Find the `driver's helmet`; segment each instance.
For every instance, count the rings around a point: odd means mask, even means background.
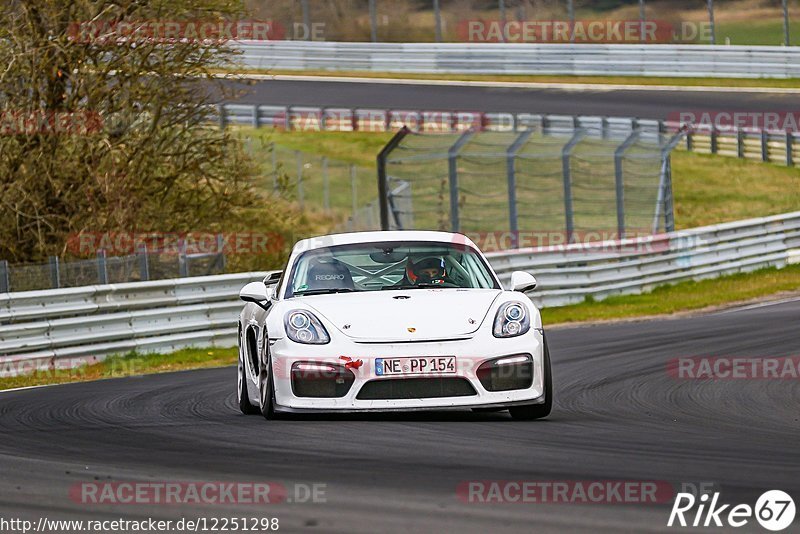
[[[413,263],[409,262],[406,270],[406,274],[410,282],[417,284],[424,284],[428,283],[437,284],[444,284],[446,276],[445,263],[442,257],[430,257],[423,258]]]

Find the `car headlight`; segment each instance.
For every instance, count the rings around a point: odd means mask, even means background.
[[[499,338],[513,337],[525,334],[530,330],[530,315],[526,306],[520,302],[509,302],[504,304],[499,308],[494,322],[493,335]]]
[[[305,310],[292,310],[287,313],[285,317],[285,327],[288,337],[293,341],[304,344],[329,344],[330,338],[325,328],[313,313]]]

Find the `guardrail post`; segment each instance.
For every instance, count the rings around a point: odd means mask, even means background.
[[[357,111],[356,109],[352,109],[351,111],[350,109],[351,129],[353,132],[358,131],[358,126],[359,124]],[[371,131],[371,126],[370,129]]]
[[[457,162],[458,153],[474,134],[474,131],[471,129],[464,132],[448,150],[448,173],[449,181],[451,232],[460,232],[459,203],[459,192]]]
[[[769,147],[768,143],[769,139],[769,133],[765,130],[761,130],[761,150],[762,162],[769,162]]]
[[[252,108],[252,126],[257,129],[260,127],[259,105],[255,104]]]
[[[303,177],[303,166],[302,155],[300,151],[295,151],[296,162],[297,176],[297,192],[298,200],[301,210],[304,206],[304,200]]]
[[[325,210],[330,210],[330,201],[328,163],[328,158],[323,156],[322,161],[323,187],[323,206]]]
[[[189,277],[189,269],[187,253],[187,244],[185,236],[180,245],[180,250],[178,258],[179,276],[182,278]]]
[[[392,138],[380,152],[377,157],[377,171],[380,217],[381,230],[390,230],[389,219],[389,202],[388,179],[386,169],[387,159],[389,155],[401,142],[410,132],[407,126],[403,126]]]
[[[618,239],[624,239],[626,234],[624,199],[624,178],[622,165],[625,152],[639,139],[640,132],[638,129],[633,131],[615,151],[614,157],[615,169],[616,202]]]
[[[794,167],[793,156],[793,149],[794,139],[792,130],[786,130],[786,165],[790,167]]]
[[[711,154],[718,154],[718,132],[716,128],[712,126],[710,134],[710,142]]]
[[[693,151],[693,145],[694,147],[693,139],[694,133],[693,135],[693,130],[689,129],[686,134],[686,150],[690,152]]]
[[[10,292],[10,286],[9,265],[7,260],[0,260],[0,293],[5,293]]]
[[[507,150],[506,158],[508,197],[509,221],[509,229],[511,233],[512,248],[517,248],[519,235],[517,202],[516,193],[516,180],[515,165],[517,153],[533,133],[533,130],[529,129],[519,135]]]
[[[218,110],[218,114],[219,126],[222,130],[226,129],[227,125],[227,118],[226,109],[224,103],[217,106]]]
[[[609,122],[607,117],[602,117],[601,120],[601,138],[603,139],[607,139],[609,135]]]
[[[49,259],[50,274],[51,280],[51,288],[57,289],[61,287],[60,282],[60,273],[59,258],[55,256],[51,256]]]
[[[150,279],[149,266],[149,261],[146,243],[141,243],[137,252],[139,268],[140,280],[143,281],[147,281]]]
[[[108,284],[107,261],[107,257],[106,252],[103,248],[97,251],[97,264],[98,284],[103,285]]]
[[[572,152],[579,142],[584,138],[586,134],[585,130],[577,130],[562,150],[562,166],[565,216],[565,228],[567,236],[567,243],[572,243],[574,236],[574,218],[571,185],[571,158]]]
[[[326,109],[325,107],[321,107],[320,109],[319,107],[319,127],[320,131],[324,131],[327,129],[326,118]]]
[[[276,146],[274,142],[270,144],[271,158],[272,164],[273,186],[273,190],[277,191],[279,187],[278,184],[278,166],[277,159]]]
[[[292,130],[291,109],[291,106],[287,106],[285,107],[284,118],[284,128],[287,132],[288,131]]]
[[[745,158],[745,133],[741,128],[737,128],[737,154],[738,158]]]

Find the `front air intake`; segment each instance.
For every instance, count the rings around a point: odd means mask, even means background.
[[[357,396],[357,400],[390,400],[415,399],[469,396],[476,395],[476,391],[469,381],[463,378],[451,377],[431,377],[429,378],[412,378],[373,380],[367,383],[362,387]]]

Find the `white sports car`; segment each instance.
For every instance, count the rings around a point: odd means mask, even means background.
[[[513,273],[509,290],[504,290],[488,262],[471,240],[460,234],[423,231],[345,233],[297,242],[282,274],[246,285],[239,294],[246,303],[239,321],[238,404],[244,414],[261,412],[268,420],[280,413],[440,410],[445,409],[508,410],[515,419],[538,419],[551,412],[552,388],[549,356],[539,311],[524,292],[535,288],[535,277],[523,272]]]

